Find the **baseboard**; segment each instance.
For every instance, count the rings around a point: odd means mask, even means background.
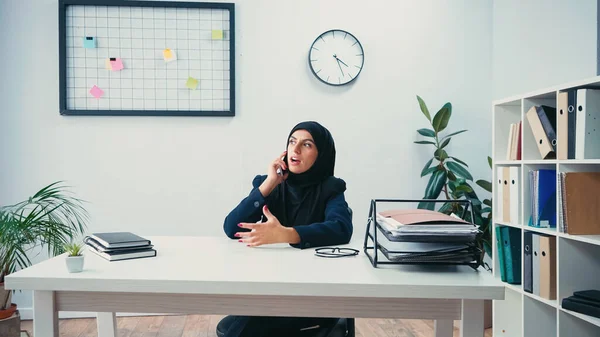
[[[59,314],[59,319],[76,318],[96,318],[96,312],[76,312],[60,311]],[[30,308],[19,308],[18,309],[22,320],[33,320],[33,308],[29,307]],[[175,315],[173,314],[160,314],[138,313],[116,313],[117,318],[118,317],[145,316],[152,316]]]

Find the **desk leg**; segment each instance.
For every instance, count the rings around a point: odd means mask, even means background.
[[[115,337],[117,334],[117,330],[116,317],[114,312],[97,312],[97,325],[98,337]]]
[[[55,298],[55,293],[52,291],[33,291],[33,332],[35,337],[59,337],[58,324],[58,312],[56,311]]]
[[[452,337],[453,335],[453,320],[435,320],[434,323],[434,336],[437,337]]]
[[[484,300],[462,300],[462,306],[461,337],[484,337]]]

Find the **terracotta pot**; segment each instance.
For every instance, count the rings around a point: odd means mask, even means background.
[[[17,305],[14,303],[12,303],[10,307],[4,310],[0,310],[0,320],[7,318],[13,315],[17,308]]]

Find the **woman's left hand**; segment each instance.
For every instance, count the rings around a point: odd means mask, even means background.
[[[248,246],[254,247],[266,244],[283,243],[296,243],[300,241],[298,234],[293,228],[284,227],[279,221],[268,209],[266,205],[263,208],[263,212],[267,219],[267,221],[263,223],[241,223],[237,225],[242,228],[250,229],[252,231],[246,232],[239,232],[235,235],[240,238],[239,242],[247,243]]]

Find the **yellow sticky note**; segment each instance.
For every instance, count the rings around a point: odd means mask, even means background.
[[[194,78],[190,77],[189,77],[186,83],[186,86],[190,89],[196,90],[198,84],[198,80]]]
[[[170,62],[176,60],[176,56],[175,51],[174,51],[170,49],[165,49],[163,52],[164,61],[166,62]]]
[[[223,39],[223,30],[212,30],[212,39]]]
[[[108,70],[112,70],[112,65],[110,61],[110,59],[106,59],[105,62],[105,68]]]

